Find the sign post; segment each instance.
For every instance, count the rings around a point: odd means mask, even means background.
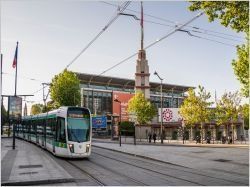
[[[11,122],[13,125],[13,143],[12,148],[15,149],[15,124],[19,122],[20,122],[22,113],[22,98],[17,96],[9,96],[8,99],[8,105],[9,105],[8,107],[9,123]]]

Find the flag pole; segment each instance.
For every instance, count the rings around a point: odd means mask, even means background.
[[[16,67],[15,80],[15,92],[14,96],[16,96],[17,82],[17,63],[18,65],[17,60],[18,62],[17,58],[18,59],[16,56]],[[18,40],[17,43],[17,48],[16,46],[17,54],[15,55],[18,55]]]

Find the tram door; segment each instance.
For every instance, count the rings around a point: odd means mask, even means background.
[[[60,143],[66,143],[65,123],[65,118],[61,117],[57,117],[56,134],[56,141]]]

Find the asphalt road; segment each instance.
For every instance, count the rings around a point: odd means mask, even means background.
[[[92,154],[90,158],[86,159],[63,159],[55,157],[54,158],[68,173],[74,177],[75,181],[74,183],[56,184],[59,185],[67,185],[94,186],[98,185],[107,186],[188,186],[205,185],[214,186],[212,185],[221,186],[248,186],[249,180],[248,168],[249,168],[248,162],[240,166],[244,172],[239,172],[224,170],[224,168],[232,167],[232,165],[237,165],[237,163],[232,163],[224,161],[220,162],[220,167],[215,168],[214,172],[211,167],[210,170],[199,169],[195,169],[195,167],[189,167],[181,165],[177,165],[174,163],[164,163],[141,158],[96,147],[92,147]],[[191,155],[186,155],[186,163]],[[242,149],[238,149],[238,151],[245,151]],[[203,162],[207,162],[205,158]],[[218,150],[222,152],[222,149]]]

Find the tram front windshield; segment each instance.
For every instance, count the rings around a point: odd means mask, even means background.
[[[67,126],[68,136],[68,141],[81,142],[85,142],[90,140],[90,119],[89,114],[84,114],[84,111],[78,111],[74,110],[76,111],[69,111],[68,114],[68,122]]]

